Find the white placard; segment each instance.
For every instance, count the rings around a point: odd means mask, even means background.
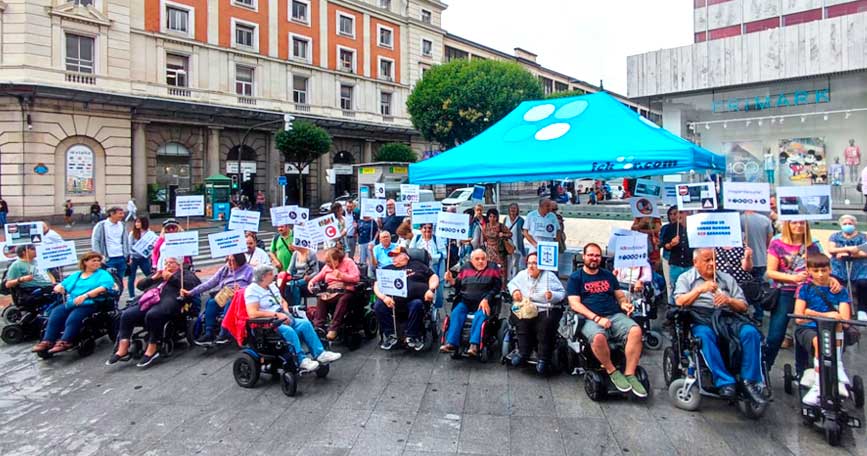
[[[630,209],[634,218],[649,217],[659,217],[658,206],[659,199],[654,197],[646,197],[642,196],[640,197],[633,197],[629,199]]]
[[[395,207],[395,216],[407,216],[411,215],[411,207],[412,203],[404,201],[397,201]]]
[[[442,212],[442,202],[415,202],[411,204],[412,210],[412,220],[413,224],[437,224],[438,213]]]
[[[42,221],[34,222],[5,223],[4,227],[6,244],[10,246],[14,246],[32,244],[38,244],[42,243],[42,238],[44,229]]]
[[[190,195],[188,196],[177,196],[175,202],[175,217],[199,216],[203,216],[205,212],[204,203],[204,195]]]
[[[449,239],[464,240],[469,239],[469,217],[465,214],[459,214],[447,212],[441,212],[437,214],[436,230],[435,235],[440,239]]]
[[[374,186],[375,190],[374,195],[375,198],[384,198],[386,197],[386,193],[385,184],[383,183],[375,183]]]
[[[229,230],[238,230],[258,232],[260,217],[260,213],[256,211],[246,211],[238,209],[231,209],[229,224],[228,226]]]
[[[386,200],[382,199],[362,198],[361,203],[361,216],[364,217],[380,218],[386,216]]]
[[[161,257],[174,257],[179,259],[188,256],[192,257],[198,255],[199,251],[198,231],[185,231],[187,232],[164,233],[164,242],[161,247]]]
[[[630,232],[629,234],[617,235],[614,239],[614,269],[624,269],[634,267],[641,267],[648,266],[648,251],[647,234],[639,232]]]
[[[636,232],[626,229],[618,228],[614,228],[611,233],[609,237],[606,249],[606,256],[613,256],[616,247],[617,241],[620,236],[630,236]]]
[[[308,231],[314,230],[321,234],[326,240],[332,240],[340,237],[340,231],[337,218],[332,214],[326,214],[324,216],[311,220],[305,224]]]
[[[311,249],[316,248],[319,242],[325,242],[318,234],[311,235],[306,226],[302,224],[303,225],[296,225],[293,234],[293,246]],[[315,243],[319,238],[321,241]]]
[[[140,239],[133,244],[132,248],[134,251],[149,259],[152,253],[153,247],[158,238],[158,235],[152,231],[148,230],[141,235]]]
[[[740,223],[740,216],[738,212],[716,212],[714,213],[700,213],[688,216],[686,225],[689,248],[732,247],[743,247]]]
[[[667,183],[663,185],[662,194],[662,199],[663,203],[667,206],[672,206],[677,204],[676,191],[676,184]]]
[[[832,218],[831,199],[831,187],[827,185],[814,185],[810,186],[785,186],[777,187],[778,220],[826,220]]]
[[[419,185],[411,184],[400,184],[401,199],[404,201],[413,202],[419,202],[419,197],[420,189]]]
[[[285,225],[289,225],[294,224],[294,220],[290,220],[290,213],[293,209],[293,207],[297,210],[297,206],[280,206],[270,208],[271,222],[274,227]]]
[[[61,243],[45,244],[36,244],[36,256],[39,268],[44,270],[54,268],[75,264],[78,262],[74,241],[65,241]]]
[[[406,274],[406,270],[400,270],[376,269],[377,285],[381,293],[394,297],[407,297],[407,289],[408,287]]]
[[[537,246],[537,265],[540,270],[557,271],[559,270],[559,244],[556,242],[538,241]]]
[[[235,231],[231,231],[208,234],[208,240],[210,248],[211,258],[219,258],[234,254],[243,253],[247,250],[246,243],[245,232],[239,230]]]
[[[750,210],[762,212],[770,212],[770,187],[768,183],[732,182],[727,182],[723,184],[722,192],[723,206],[725,209],[738,210]]]
[[[633,193],[634,196],[642,196],[660,198],[662,191],[662,186],[655,180],[638,178],[635,183],[635,189]]]
[[[7,245],[4,241],[0,241],[0,262],[13,261],[17,259],[17,255],[15,254],[15,250],[12,246],[8,246],[8,248],[12,249],[10,253],[7,256]]]
[[[715,188],[714,182],[702,182],[691,184],[680,184],[676,185],[676,199],[679,211],[688,211],[715,210],[717,207]]]
[[[306,222],[309,218],[309,209],[296,206],[296,205],[290,206],[289,217],[290,224],[301,224]]]

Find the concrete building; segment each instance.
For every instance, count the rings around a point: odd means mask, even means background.
[[[281,128],[284,112],[327,128],[334,140],[333,150],[308,169],[304,181],[305,202],[315,204],[345,190],[354,191],[354,176],[340,174],[334,187],[324,184],[327,170],[338,164],[370,162],[379,146],[392,141],[410,144],[419,152],[431,149],[413,129],[404,105],[412,87],[427,68],[450,59],[448,49],[467,49],[474,57],[507,58],[519,61],[543,78],[552,79],[552,90],[580,88],[591,92],[597,88],[538,66],[530,52],[511,56],[448,34],[440,25],[445,3],[432,0],[0,0],[0,194],[9,204],[12,218],[45,218],[60,214],[65,200],[71,199],[80,214],[95,200],[103,206],[122,205],[132,196],[140,208],[165,210],[173,193],[194,190],[208,175],[225,174],[239,178],[246,195],[262,189],[270,203],[280,201],[279,175],[288,174],[290,199],[296,200],[296,177],[274,145],[274,133]]]

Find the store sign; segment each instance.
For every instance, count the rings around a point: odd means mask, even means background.
[[[712,100],[711,111],[715,113],[760,111],[775,108],[786,108],[794,106],[818,104],[830,102],[830,88],[812,90],[799,90],[789,93],[782,93],[749,97],[737,97]]]
[[[241,167],[242,173],[247,174],[256,174],[257,168],[255,161],[241,161]],[[235,161],[226,161],[226,172],[230,174],[238,174],[238,163],[235,159]]]
[[[297,167],[293,164],[289,163],[284,163],[284,174],[290,175],[297,175],[298,173]],[[309,166],[306,166],[301,174],[309,175]]]

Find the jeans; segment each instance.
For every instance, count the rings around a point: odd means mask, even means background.
[[[137,269],[141,269],[142,273],[148,277],[151,273],[151,263],[150,258],[148,258],[137,256],[133,256],[129,265],[130,269],[130,273],[128,279],[128,290],[130,299],[135,297],[135,281]]]
[[[108,258],[105,262],[106,267],[110,269],[114,269],[118,277],[123,278],[125,274],[127,263],[126,258],[122,256],[118,257],[114,257]]]
[[[685,272],[691,268],[670,264],[669,267],[669,275],[670,279],[669,284],[669,303],[674,306],[674,292],[678,278]]]
[[[712,328],[706,325],[693,325],[692,330],[693,335],[702,341],[702,353],[709,368],[713,375],[715,386],[719,388],[723,386],[735,384],[736,379],[728,370],[720,353],[717,343],[717,337]],[[743,325],[740,330],[739,337],[742,346],[741,363],[739,376],[744,380],[756,383],[763,383],[761,364],[761,334],[756,327],[749,325]]]
[[[422,328],[424,307],[424,303],[422,299],[414,299],[403,304],[395,303],[395,311],[402,312],[405,308],[408,313],[406,320],[405,333],[406,337],[420,338]],[[374,311],[378,320],[380,329],[386,337],[395,333],[394,322],[394,318],[392,309],[388,308],[382,300],[376,299],[374,306]]]
[[[358,244],[358,247],[360,255],[359,263],[367,266],[367,277],[373,277],[373,270],[371,262],[371,257],[370,253],[368,249],[370,243],[365,243],[363,244]]]
[[[224,315],[228,308],[230,303],[228,303],[221,309],[213,297],[207,300],[204,313],[204,323],[205,333],[213,335],[217,327],[217,317]]]
[[[469,311],[467,306],[462,302],[454,307],[451,314],[449,326],[447,332],[446,339],[447,343],[456,347],[460,345],[462,330]],[[483,310],[479,307],[475,313],[471,328],[469,343],[478,345],[481,340],[482,325],[487,318]]]
[[[775,171],[773,170],[765,170],[767,181],[769,183],[772,185],[776,184],[775,183]]]
[[[297,318],[292,318],[291,325],[285,323],[277,328],[283,338],[293,347],[296,353],[297,360],[299,364],[306,358],[306,353],[302,349],[301,340],[308,347],[314,360],[325,350],[309,320]]]
[[[0,227],[4,227],[7,222],[7,212],[0,212]]]
[[[350,237],[348,235],[345,239],[346,252],[350,259],[354,261],[357,242],[357,238],[354,236]]]
[[[766,280],[765,276],[767,267],[765,266],[758,267],[754,266],[751,272],[752,276],[757,280],[764,281]],[[755,306],[753,318],[757,321],[761,323],[763,319],[764,315],[764,309],[758,306]]]
[[[768,326],[767,341],[768,350],[767,353],[767,361],[769,370],[773,365],[781,346],[782,342],[785,337],[787,326],[789,319],[788,314],[793,312],[795,299],[794,295],[794,291],[781,291],[776,308],[771,312],[770,319]]]
[[[96,311],[96,307],[92,305],[67,307],[66,305],[60,305],[53,308],[50,313],[44,334],[42,339],[47,341],[54,342],[58,340],[61,335],[61,330],[63,336],[62,340],[68,342],[73,342],[81,330],[83,320],[94,313]]]

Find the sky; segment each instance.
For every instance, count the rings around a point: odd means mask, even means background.
[[[596,85],[602,80],[606,89],[625,95],[627,83],[626,62],[627,56],[660,49],[687,45],[693,42],[693,0],[444,0],[449,5],[443,14],[443,28],[451,33],[513,55],[516,46],[538,54],[537,62],[548,68]]]

